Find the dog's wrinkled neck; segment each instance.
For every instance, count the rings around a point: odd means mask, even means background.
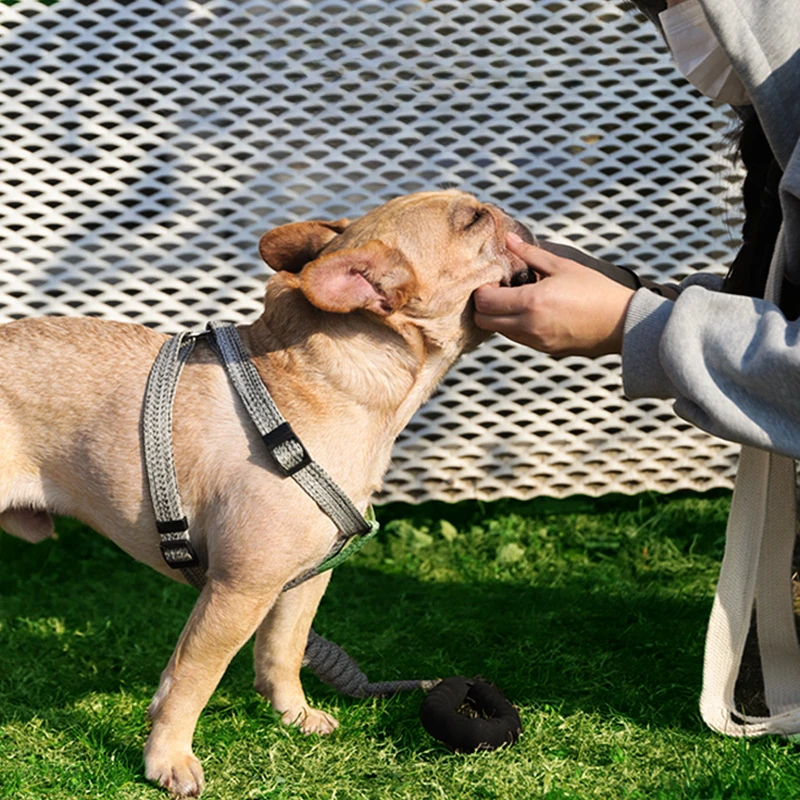
[[[302,376],[302,383],[315,383],[328,397],[336,390],[353,401],[376,411],[387,411],[397,406],[411,389],[419,369],[419,347],[410,347],[401,334],[370,313],[359,311],[343,314],[324,312],[310,304],[293,282],[276,275],[268,284],[263,315],[255,322],[241,331],[252,356],[265,373],[285,373],[288,380],[294,375]]]
[[[326,313],[311,305],[289,279],[276,275],[268,282],[264,313],[255,323],[240,330],[244,342],[262,376],[287,416],[291,410],[305,415],[305,406],[313,410],[323,397],[326,403],[353,424],[376,426],[374,433],[378,438],[393,441],[428,397],[459,353],[454,341],[442,347],[434,346],[422,329],[411,320],[378,317],[362,310],[345,314]]]

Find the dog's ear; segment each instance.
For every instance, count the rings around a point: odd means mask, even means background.
[[[359,309],[365,309],[384,316],[400,309],[417,290],[416,278],[408,262],[400,252],[379,241],[370,241],[366,245],[353,249],[345,249],[324,255],[306,266],[300,277],[300,287],[308,300],[322,310],[339,313],[346,313]]]
[[[315,259],[323,248],[348,227],[350,221],[344,218],[333,221],[310,221],[291,223],[280,226],[262,235],[259,244],[259,252],[268,266],[277,271],[299,272],[306,264]]]

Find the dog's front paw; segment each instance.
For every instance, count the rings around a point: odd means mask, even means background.
[[[282,713],[281,719],[283,723],[298,727],[305,735],[314,734],[326,735],[338,728],[339,723],[335,718],[323,711],[305,706],[298,708],[292,708]]]
[[[178,798],[197,797],[204,788],[204,781],[203,770],[199,761],[192,752],[171,755],[155,753],[152,749],[147,749],[145,755],[145,773],[148,780],[155,782],[169,791],[171,795]]]

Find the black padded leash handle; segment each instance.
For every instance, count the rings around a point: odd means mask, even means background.
[[[442,680],[425,698],[420,711],[420,719],[426,731],[455,752],[470,753],[480,750],[493,750],[506,744],[513,744],[521,733],[521,722],[518,712],[497,687],[485,681],[456,676]],[[461,710],[468,706],[476,716],[469,716]]]

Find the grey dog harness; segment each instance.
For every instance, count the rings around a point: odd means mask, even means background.
[[[170,567],[180,569],[190,584],[201,590],[206,582],[206,568],[191,541],[188,519],[184,513],[179,492],[172,443],[172,411],[179,377],[199,338],[208,338],[252,421],[281,472],[296,481],[335,524],[340,534],[326,558],[318,565],[288,582],[284,587],[285,591],[326,570],[336,566],[358,550],[377,532],[378,522],[361,515],[346,495],[312,458],[281,414],[244,349],[234,325],[210,322],[205,331],[183,332],[173,337],[163,345],[151,369],[145,393],[142,423],[146,472],[163,557]],[[409,680],[371,682],[342,648],[310,630],[303,661],[321,680],[345,694],[356,697],[382,696],[420,688],[428,689],[437,684],[437,680]]]
[[[188,582],[199,589],[206,583],[206,568],[191,541],[189,521],[184,513],[178,486],[172,442],[172,411],[179,377],[199,338],[207,337],[271,456],[284,476],[293,478],[335,524],[340,534],[327,556],[320,564],[288,582],[283,590],[291,588],[326,570],[336,566],[359,549],[377,532],[378,522],[365,518],[319,464],[315,462],[280,412],[245,350],[234,325],[210,322],[205,330],[183,332],[168,340],[162,347],[151,369],[146,388],[143,412],[143,437],[146,472],[163,557],[170,567],[181,570]]]

